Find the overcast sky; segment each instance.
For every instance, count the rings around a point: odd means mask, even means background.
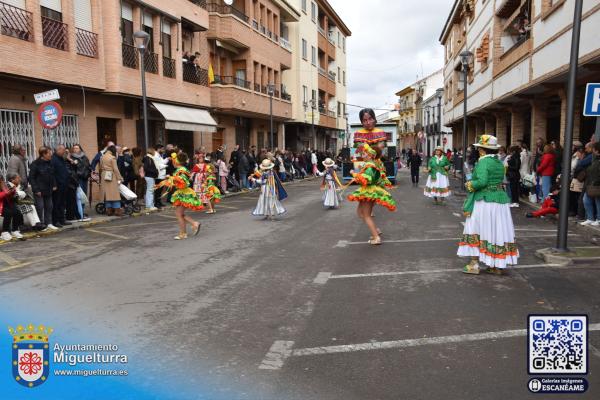
[[[347,41],[348,103],[375,108],[392,108],[396,100],[394,93],[417,80],[417,76],[423,77],[443,67],[443,49],[438,41],[441,31],[453,4],[453,0],[371,0],[367,2],[356,0],[328,0],[352,32],[352,36]],[[350,121],[357,121],[358,108],[349,107]],[[384,111],[375,111],[379,114]]]

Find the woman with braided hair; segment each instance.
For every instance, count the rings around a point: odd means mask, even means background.
[[[175,208],[175,212],[178,222],[180,231],[178,235],[173,238],[176,240],[182,240],[187,239],[187,224],[191,224],[194,237],[199,233],[201,224],[184,214],[186,209],[198,211],[204,208],[195,191],[190,187],[191,175],[189,171],[185,166],[188,162],[188,157],[186,153],[180,152],[179,154],[173,153],[171,156],[172,163],[176,170],[171,176],[161,182],[156,188],[167,187],[165,194],[172,192],[171,198],[171,202]]]
[[[365,161],[359,172],[352,172],[353,181],[360,185],[360,188],[348,196],[348,200],[358,202],[357,213],[359,218],[363,219],[371,232],[371,237],[368,243],[374,245],[381,245],[381,232],[376,226],[372,216],[372,211],[375,203],[385,207],[390,211],[395,211],[396,207],[395,201],[391,196],[384,188],[392,186],[386,175],[385,170],[381,163],[376,162],[382,154],[380,148],[373,148],[368,144],[364,143],[362,147],[363,155]]]

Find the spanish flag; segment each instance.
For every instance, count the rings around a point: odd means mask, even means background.
[[[215,79],[214,71],[212,65],[213,64],[209,64],[208,75],[209,84],[210,84],[214,83]]]

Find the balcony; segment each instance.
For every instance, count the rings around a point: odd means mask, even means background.
[[[281,47],[282,47],[287,50],[291,52],[292,51],[292,47],[291,44],[288,39],[281,37],[279,38]]]
[[[148,53],[144,53],[144,67],[145,71],[149,73],[158,74],[158,54],[150,52],[146,52]]]
[[[84,56],[95,58],[98,56],[98,36],[96,33],[90,32],[76,27],[76,45],[77,53]]]
[[[204,9],[207,9],[207,1],[205,0],[188,0],[192,3],[195,4]]]
[[[175,60],[167,57],[163,57],[163,76],[170,78],[176,78],[176,67]]]
[[[238,18],[244,22],[249,24],[249,17],[241,11],[237,9],[232,6],[230,6],[223,4],[211,3],[207,3],[207,9],[209,13],[216,13],[224,15],[232,15]]]
[[[242,88],[250,90],[252,86],[252,83],[243,79],[232,76],[227,76],[215,75],[215,77],[214,84],[227,85],[233,85]]]
[[[335,82],[336,78],[336,72],[330,71],[328,73],[328,77],[331,81]]]
[[[62,22],[42,16],[42,25],[43,43],[45,46],[65,51],[68,51],[68,25]]]
[[[130,68],[137,69],[138,67],[138,56],[136,48],[132,45],[127,44],[122,42],[122,60],[123,66]]]
[[[208,70],[198,67],[193,64],[187,63],[183,63],[183,81],[204,86],[209,86],[208,74]]]
[[[33,41],[33,24],[32,13],[17,7],[4,3],[0,2],[0,34],[13,37],[27,41]]]
[[[328,74],[327,73],[326,69],[320,66],[318,68],[319,75],[320,74],[323,76],[327,77]]]
[[[320,26],[318,26],[318,32],[325,37],[327,37],[324,29]]]

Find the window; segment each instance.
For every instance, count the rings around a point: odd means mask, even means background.
[[[342,33],[338,32],[338,47],[341,47],[341,34]]]
[[[130,4],[123,2],[122,5],[121,31],[123,43],[131,45],[134,43],[133,38],[133,12],[132,7]]]
[[[307,103],[308,90],[307,86],[304,86],[303,84],[303,104],[306,105]]]
[[[343,46],[343,51],[346,52],[346,37],[344,37],[342,38]]]
[[[73,4],[74,15],[75,23],[75,27],[81,29],[89,31],[93,31],[92,23],[91,0],[75,0]]]
[[[153,18],[152,14],[144,13],[143,20],[143,31],[144,31],[149,34],[150,38],[147,49],[149,53],[153,53],[154,51],[154,47],[153,38],[154,40],[153,31]]]
[[[304,39],[302,39],[302,58],[305,60],[307,60],[307,41]]]
[[[338,117],[341,117],[341,103],[339,102],[337,102],[337,111]]]
[[[316,65],[317,52],[315,47],[313,46],[311,46],[311,59],[312,65]]]
[[[316,90],[313,89],[312,91],[312,95],[311,100],[315,106],[316,104]]]
[[[302,11],[305,13],[307,13],[307,0],[302,0]]]
[[[346,86],[346,71],[343,71],[343,85]]]
[[[317,7],[315,3],[313,2],[311,2],[311,17],[312,21],[316,23],[317,15]]]
[[[338,70],[337,74],[338,78],[338,82],[341,83],[341,68],[339,67],[336,69]]]
[[[162,43],[163,57],[170,58],[171,58],[171,26],[170,22],[166,21],[162,21],[162,32],[161,39]]]

